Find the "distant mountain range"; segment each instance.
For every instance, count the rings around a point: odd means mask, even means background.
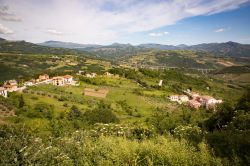
[[[188,46],[188,45],[183,44],[175,46],[173,45],[167,45],[157,44],[153,43],[136,45],[134,46],[130,44],[124,44],[116,43],[109,45],[104,46],[102,45],[81,44],[73,43],[69,43],[57,41],[48,41],[43,43],[39,43],[39,45],[42,45],[52,47],[60,47],[65,48],[78,49],[97,53],[101,50],[108,50],[106,49],[113,50],[113,51],[117,49],[121,52],[121,50],[132,50],[131,53],[134,53],[150,49],[165,50],[188,50],[199,51],[203,51],[219,55],[237,57],[250,57],[250,44],[242,44],[234,42],[228,41],[230,42],[220,43],[206,43],[195,45]]]
[[[9,53],[28,54],[45,54],[64,55],[66,54],[71,55],[79,55],[94,56],[90,53],[82,50],[75,49],[63,48],[59,48],[44,46],[39,45],[24,41],[11,41],[0,38],[0,52],[5,53]]]
[[[52,41],[47,41],[42,43],[38,43],[38,45],[53,47],[67,48],[74,49],[80,49],[97,47],[101,47],[101,45],[89,44],[81,44],[69,42],[54,41],[50,40]]]
[[[214,55],[236,57],[250,57],[250,44],[242,44],[234,42],[218,43],[207,43],[189,46],[184,44],[175,46],[173,45],[165,45],[152,43],[146,44],[135,45],[127,44],[114,43],[110,45],[83,44],[67,42],[55,41],[47,41],[43,43],[39,43],[35,44],[23,41],[10,41],[0,38],[0,52],[30,53],[57,54],[82,54],[82,53],[86,54],[95,55],[103,58],[112,59],[117,59],[135,55],[141,53],[143,53],[154,50],[183,50],[202,51],[214,54]]]

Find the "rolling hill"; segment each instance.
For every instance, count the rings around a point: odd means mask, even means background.
[[[44,54],[63,55],[77,55],[94,56],[89,53],[85,51],[81,50],[72,49],[64,48],[55,48],[44,46],[39,45],[24,41],[11,41],[1,38],[0,41],[0,52],[3,53],[8,53],[27,54]]]
[[[145,44],[136,45],[126,44],[115,43],[113,44],[104,46],[104,45],[81,44],[65,42],[55,41],[47,41],[43,43],[39,43],[39,45],[54,47],[68,48],[88,51],[96,54],[101,57],[106,58],[116,59],[121,57],[125,57],[150,50],[185,50],[202,51],[210,53],[221,56],[240,57],[250,57],[250,45],[248,44],[242,44],[234,42],[228,41],[230,42],[220,43],[206,43],[195,45],[188,46],[188,45],[183,44],[175,46],[173,45],[167,45],[151,43]]]
[[[221,56],[217,56],[213,54],[206,52],[201,51],[185,50],[156,50],[152,51],[148,51],[148,52],[132,56],[123,60],[119,62],[121,65],[128,66],[137,66],[160,67],[164,66],[166,67],[170,67],[196,69],[221,69],[225,67],[237,66],[248,65],[250,64],[250,59],[248,58],[243,58],[237,57],[239,58]]]

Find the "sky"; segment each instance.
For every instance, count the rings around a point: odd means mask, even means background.
[[[10,40],[25,40],[29,42],[38,43],[50,40],[88,44],[110,44],[115,42],[122,43],[130,43],[135,45],[145,43],[155,43],[173,45],[185,44],[190,45],[204,43],[233,41],[246,44],[250,44],[250,0],[0,0],[0,37]]]

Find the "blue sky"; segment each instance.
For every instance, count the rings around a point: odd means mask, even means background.
[[[203,43],[232,41],[250,44],[250,0],[154,0],[91,0],[93,1],[85,0],[45,0],[41,1],[37,0],[0,0],[0,37],[12,40],[24,40],[35,43],[42,42],[49,40],[56,40],[68,42],[100,44],[110,44],[115,42],[136,44],[147,43],[156,43],[173,45],[184,44],[189,45]]]

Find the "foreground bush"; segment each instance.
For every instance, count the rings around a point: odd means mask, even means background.
[[[55,137],[41,139],[37,137],[33,137],[21,132],[15,134],[9,131],[0,130],[0,157],[0,165],[68,165],[66,166],[75,165],[221,165],[220,160],[211,155],[208,150],[206,144],[203,143],[199,144],[199,150],[189,145],[185,142],[176,140],[171,137],[167,138],[162,136],[150,139],[140,141],[136,140],[129,140],[123,137],[103,136],[96,138],[89,137],[88,133],[83,131],[77,131],[69,135],[71,136],[54,138]]]

